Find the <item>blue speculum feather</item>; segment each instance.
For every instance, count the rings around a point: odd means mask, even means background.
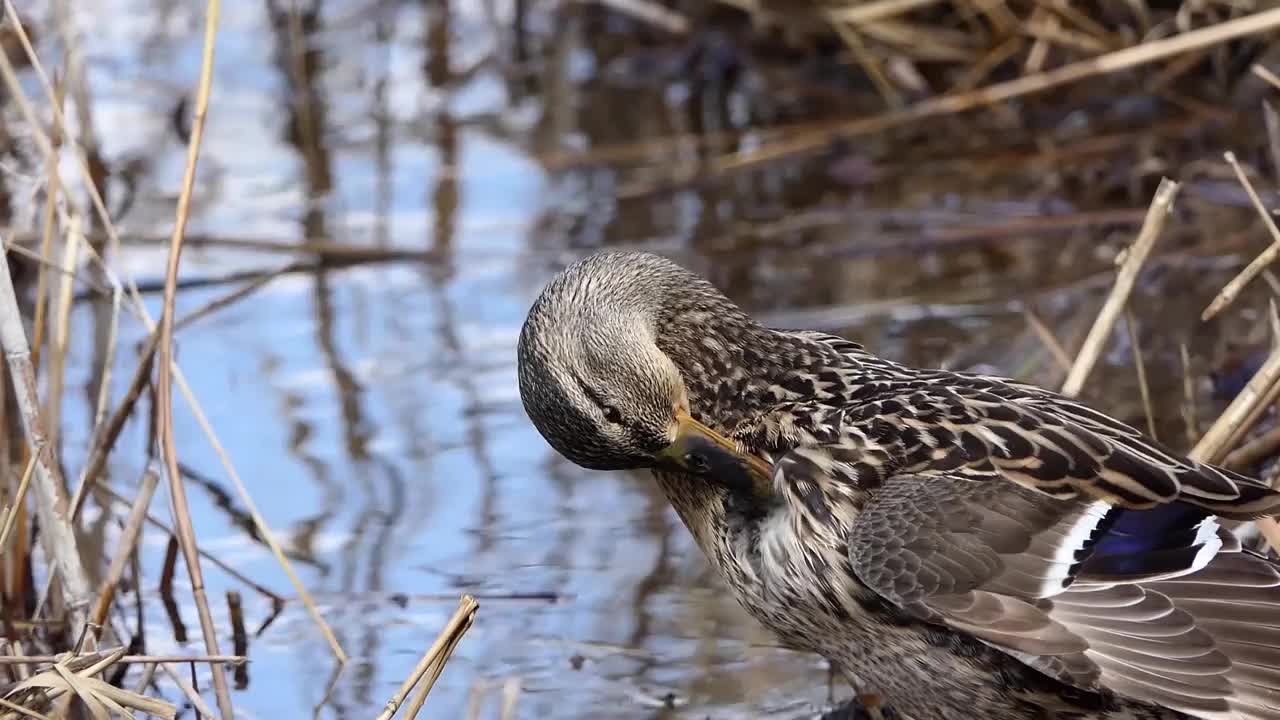
[[[1137,510],[1112,508],[1100,526],[1100,531],[1091,547],[1092,553],[1083,563],[1081,574],[1088,576],[1122,576],[1175,571],[1189,566],[1197,551],[1195,544],[1200,525],[1210,514],[1204,510],[1179,501],[1149,509]]]

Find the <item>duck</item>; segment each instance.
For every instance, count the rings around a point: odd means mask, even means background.
[[[648,252],[601,251],[568,265],[546,285],[528,312],[517,345],[518,392],[531,423],[554,451],[580,467],[601,471],[647,470],[736,601],[788,647],[824,656],[859,696],[880,698],[901,717],[917,720],[1186,720],[1258,720],[1280,718],[1280,565],[1242,545],[1221,523],[1280,515],[1280,493],[1253,478],[1184,457],[1087,404],[1012,378],[912,367],[879,357],[855,342],[822,331],[766,328],[706,280],[673,261]]]

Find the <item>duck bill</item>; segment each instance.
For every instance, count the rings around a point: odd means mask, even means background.
[[[767,463],[750,453],[740,450],[737,442],[721,434],[693,418],[684,410],[680,410],[676,417],[677,426],[673,442],[657,456],[660,466],[699,475],[708,476],[731,482],[735,478],[745,479],[752,485],[762,482],[767,482],[771,475],[771,469]],[[748,477],[742,478],[744,472]]]

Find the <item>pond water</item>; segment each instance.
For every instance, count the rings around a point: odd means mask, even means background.
[[[282,275],[179,332],[178,359],[218,436],[352,660],[330,687],[335,661],[301,604],[294,601],[249,645],[248,685],[232,694],[242,717],[371,717],[405,677],[454,609],[459,592],[476,594],[481,610],[426,704],[426,717],[792,718],[822,706],[828,695],[825,663],[781,649],[733,603],[647,476],[583,471],[555,456],[527,421],[517,395],[514,348],[525,310],[556,268],[600,246],[639,246],[667,253],[705,273],[744,305],[774,323],[839,331],[894,359],[921,364],[988,368],[1053,385],[1064,377],[1028,310],[1070,349],[1079,345],[1110,282],[1111,258],[1132,237],[1149,197],[1151,178],[1096,179],[1122,188],[1108,195],[1061,185],[1035,160],[1016,182],[965,169],[966,142],[953,142],[948,162],[925,168],[936,148],[905,134],[743,174],[688,183],[673,178],[664,143],[629,171],[580,152],[776,118],[788,121],[845,110],[823,73],[805,75],[806,98],[788,102],[767,77],[701,48],[696,61],[632,26],[573,5],[466,0],[294,3],[225,2],[190,236],[288,243],[319,241],[424,254],[424,259],[307,269]],[[110,167],[133,169],[112,178],[113,197],[132,196],[119,224],[128,241],[117,267],[142,282],[160,279],[184,157],[179,133],[199,63],[203,3],[110,0],[73,17],[87,65],[95,132]],[[1203,329],[1193,318],[1261,235],[1248,233],[1203,252],[1203,221],[1175,220],[1166,255],[1136,293],[1137,323],[1161,434],[1185,446],[1180,343],[1191,342],[1195,378],[1215,363],[1221,336],[1261,342],[1256,313]],[[197,423],[179,396],[175,426],[201,547],[282,596],[296,595],[266,547],[243,529],[244,508]],[[82,461],[93,410],[87,399],[101,314],[86,302],[76,308],[63,448],[73,472]],[[1117,332],[1088,391],[1092,401],[1135,422],[1144,422],[1127,334]],[[186,281],[283,266],[296,258],[193,241],[182,261]],[[206,562],[204,567],[224,650],[231,649],[225,591],[240,591],[251,631],[272,613],[270,601]],[[191,641],[177,643],[152,587],[146,615],[148,651],[202,650],[181,564],[175,592]],[[110,481],[126,496],[146,466],[146,422],[132,419],[110,463]],[[144,331],[127,319],[113,378],[113,398],[124,394]],[[1107,211],[1118,216],[1053,232],[1019,229],[1021,220]],[[217,282],[182,291],[178,312],[192,312],[238,286]],[[168,538],[147,532],[145,575],[158,578]],[[756,142],[743,136],[724,146],[684,144],[683,156],[724,153]],[[1005,231],[999,243],[965,241],[965,230],[981,238]],[[1249,224],[1213,226],[1225,237]]]

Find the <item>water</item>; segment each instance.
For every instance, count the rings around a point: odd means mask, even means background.
[[[232,696],[243,717],[371,717],[401,682],[452,612],[459,592],[476,594],[482,609],[425,706],[429,717],[620,718],[794,717],[826,702],[826,668],[819,659],[782,650],[732,602],[647,476],[583,471],[558,458],[532,429],[519,406],[514,345],[528,305],[556,268],[600,245],[650,247],[688,262],[766,320],[845,333],[892,358],[920,364],[986,368],[1053,385],[1064,376],[1025,314],[1029,308],[1071,349],[1079,344],[1110,281],[1110,260],[1137,229],[1134,220],[1052,234],[1018,232],[1011,242],[916,246],[945,229],[983,227],[1025,217],[1129,207],[1140,219],[1148,189],[1099,198],[1093,188],[1063,190],[1041,175],[1004,184],[980,180],[955,146],[951,165],[923,166],[935,146],[898,137],[691,187],[589,161],[566,166],[559,160],[577,150],[716,128],[770,111],[759,77],[749,76],[724,95],[671,69],[681,54],[659,44],[633,47],[622,26],[582,9],[531,6],[523,42],[511,31],[519,5],[451,1],[422,5],[392,2],[278,3],[225,3],[191,234],[290,243],[317,240],[430,253],[431,261],[368,264],[287,274],[179,333],[178,359],[218,436],[352,661],[330,687],[335,663],[321,635],[297,601],[250,643],[249,684]],[[198,75],[201,13],[157,0],[117,0],[75,16],[88,66],[95,126],[109,165],[138,167],[135,197],[120,229],[133,238],[166,238],[182,170],[182,145],[172,128],[179,101]],[[1134,301],[1160,430],[1173,444],[1183,444],[1181,342],[1192,341],[1196,378],[1215,361],[1216,340],[1258,326],[1252,314],[1203,330],[1192,319],[1259,235],[1204,249],[1201,216],[1186,219]],[[244,506],[181,398],[174,419],[180,460],[201,478],[188,485],[200,546],[281,595],[296,595],[269,551],[243,529]],[[64,448],[74,469],[87,442],[95,313],[85,303],[76,309]],[[1134,422],[1144,422],[1127,336],[1118,332],[1090,387],[1092,400]],[[182,261],[187,280],[285,265],[291,258],[193,244]],[[269,601],[206,562],[204,568],[218,626],[229,632],[224,592],[240,591],[251,631],[272,613]],[[135,417],[111,459],[110,478],[127,496],[146,465],[146,425]],[[164,249],[131,241],[118,267],[142,281],[162,277]],[[199,641],[176,642],[150,586],[148,651],[201,651]],[[112,397],[125,392],[142,330],[126,320]],[[212,285],[180,293],[179,312],[192,312],[236,286]],[[147,578],[158,578],[167,538],[148,531],[144,561]],[[194,607],[179,607],[190,636],[200,637]],[[176,585],[181,603],[190,596],[180,564]]]

